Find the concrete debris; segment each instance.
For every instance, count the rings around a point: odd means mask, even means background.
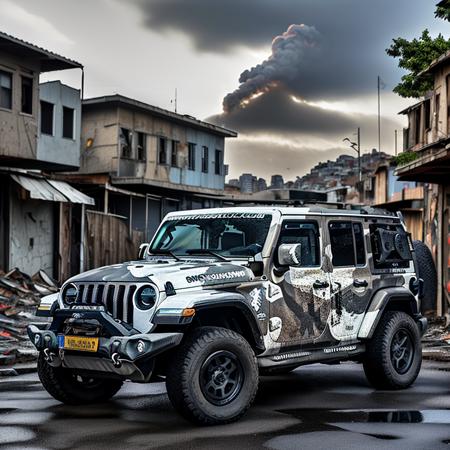
[[[27,335],[26,328],[28,324],[38,322],[47,322],[46,318],[35,317],[35,312],[42,296],[57,292],[59,286],[46,272],[41,270],[31,277],[16,268],[6,273],[0,270],[0,376],[21,373],[20,368],[28,365],[36,359],[37,352],[29,340]]]
[[[422,341],[423,345],[423,358],[435,361],[446,362],[450,362],[450,328],[438,322],[431,324],[429,328],[423,337]]]

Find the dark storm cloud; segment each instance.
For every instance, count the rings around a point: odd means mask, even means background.
[[[315,27],[323,37],[321,58],[312,65],[303,68],[302,74],[291,80],[289,87],[305,98],[332,99],[374,90],[377,74],[385,74],[385,81],[392,85],[398,77],[394,62],[383,53],[392,38],[411,30],[420,14],[429,14],[432,22],[432,6],[419,1],[415,2],[411,14],[411,0],[339,0],[227,0],[134,0],[143,14],[143,21],[149,30],[182,32],[190,37],[197,49],[216,53],[229,52],[238,47],[268,47],[274,37],[280,35],[292,24],[304,24]]]
[[[305,25],[291,25],[286,32],[281,35],[276,37],[272,43],[272,52],[269,58],[249,70],[245,70],[241,75],[239,79],[240,85],[235,91],[227,95],[223,101],[223,108],[225,112],[229,112],[239,107],[244,102],[256,94],[268,92],[282,82],[289,85],[291,82],[296,81],[301,73],[301,69],[309,64],[313,63],[317,60],[320,35],[315,28]]]
[[[292,100],[292,96],[285,89],[277,88],[250,101],[248,105],[230,112],[209,117],[207,120],[245,134],[266,134],[298,136],[313,136],[317,138],[332,139],[340,142],[343,137],[352,133],[360,125],[366,141],[372,143],[376,142],[377,124],[377,116],[353,113],[346,113],[322,108],[304,103],[298,103]],[[386,135],[393,135],[394,129],[402,127],[398,123],[383,117],[383,130]]]

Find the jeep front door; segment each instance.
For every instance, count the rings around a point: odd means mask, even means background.
[[[270,313],[269,331],[272,340],[283,345],[306,345],[321,342],[330,312],[330,287],[329,274],[322,268],[322,250],[320,230],[321,217],[301,220],[288,219],[282,222],[279,238],[274,251],[273,261],[272,280],[276,287],[272,290],[278,291],[273,296],[269,291]],[[291,267],[283,266],[278,259],[278,247],[282,244],[301,244],[301,250],[300,265]]]

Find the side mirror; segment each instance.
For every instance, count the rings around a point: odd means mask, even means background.
[[[146,254],[148,250],[149,246],[149,244],[148,243],[144,243],[139,246],[139,248],[137,258],[139,260],[145,260]]]
[[[281,244],[278,249],[278,260],[280,265],[285,266],[297,266],[301,264],[301,244]]]

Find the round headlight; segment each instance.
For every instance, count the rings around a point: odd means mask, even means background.
[[[69,285],[65,287],[63,294],[63,302],[70,305],[75,303],[77,299],[78,294],[78,290],[77,286],[73,284],[69,284]]]
[[[154,306],[157,299],[157,293],[154,287],[150,286],[144,286],[138,290],[135,296],[135,303],[137,307],[142,310],[149,310]]]

